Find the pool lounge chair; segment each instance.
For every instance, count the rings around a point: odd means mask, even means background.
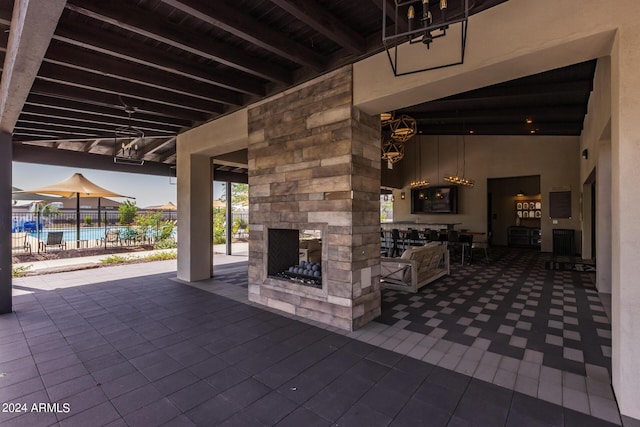
[[[27,239],[28,234],[25,232],[17,232],[12,234],[12,250],[22,250],[26,253],[31,253],[31,246]]]
[[[40,241],[39,246],[42,251],[46,252],[48,247],[56,247],[59,249],[66,249],[66,242],[62,240],[63,238],[63,231],[58,231],[54,232],[47,232],[47,238],[46,242]]]
[[[120,230],[118,229],[108,229],[105,234],[104,243],[105,249],[109,244],[114,245],[121,246],[122,244],[122,239],[120,235]]]

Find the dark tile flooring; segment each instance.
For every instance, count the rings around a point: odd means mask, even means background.
[[[14,298],[15,313],[0,316],[0,402],[20,406],[0,412],[1,426],[152,426],[210,425],[239,426],[359,426],[446,426],[607,426],[602,420],[394,352],[173,281],[174,272],[20,295]],[[60,403],[60,412],[31,410],[34,403]],[[90,275],[90,270],[73,274]]]
[[[452,273],[414,294],[390,290],[383,290],[382,316],[375,321],[388,325],[394,325],[402,321],[406,330],[428,335],[440,329],[440,337],[452,342],[470,346],[480,337],[490,341],[488,351],[522,360],[527,349],[544,354],[543,365],[586,376],[586,365],[593,365],[611,369],[611,332],[610,323],[593,284],[593,273],[549,270],[545,269],[545,261],[550,260],[550,255],[530,250],[506,249],[493,249],[493,256],[498,259],[488,265],[480,262],[462,267],[453,266]]]

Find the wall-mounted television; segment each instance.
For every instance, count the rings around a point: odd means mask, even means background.
[[[423,188],[416,188],[411,190],[411,214],[458,214],[458,186],[432,186]]]

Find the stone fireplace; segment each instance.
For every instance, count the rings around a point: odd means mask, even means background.
[[[380,170],[380,118],[366,115],[352,106],[352,68],[344,67],[256,105],[248,110],[249,130],[249,144],[248,148],[250,223],[249,258],[249,300],[263,305],[349,330],[362,326],[380,314],[380,238],[379,205]],[[303,267],[302,261],[319,263],[320,279],[315,286],[278,275],[284,270]],[[303,237],[308,230],[314,231],[315,235]]]

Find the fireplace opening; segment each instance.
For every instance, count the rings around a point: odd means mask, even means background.
[[[321,230],[303,230],[277,229],[269,228],[268,233],[268,263],[267,272],[270,277],[293,282],[302,285],[318,288],[322,288],[322,235]]]

